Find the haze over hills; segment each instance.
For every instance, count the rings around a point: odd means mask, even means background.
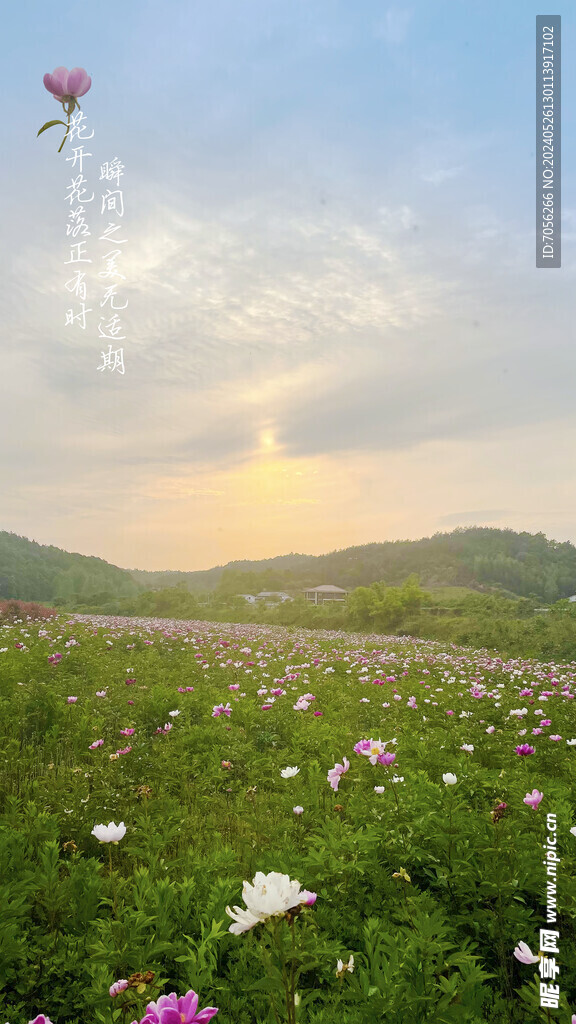
[[[376,542],[342,549],[318,556],[293,553],[255,561],[239,560],[207,570],[185,572],[130,570],[114,566],[100,558],[63,551],[8,532],[0,532],[0,597],[67,605],[103,604],[121,598],[130,598],[145,590],[157,590],[181,585],[192,593],[256,593],[261,590],[284,590],[295,594],[308,587],[330,582],[350,590],[382,580],[394,587],[416,572],[423,587],[464,586],[474,589],[500,589],[519,596],[533,596],[548,603],[576,594],[576,547],[569,542],[549,541],[544,534],[518,533],[512,530],[471,527],[416,540]]]

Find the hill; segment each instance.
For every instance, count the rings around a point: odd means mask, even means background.
[[[13,533],[0,531],[0,599],[16,598],[26,601],[37,601],[74,608],[85,605],[99,605],[118,598],[128,598],[138,594],[141,589],[130,573],[97,557],[67,552],[54,546],[42,545]]]
[[[390,585],[399,585],[412,573],[418,574],[422,586],[433,590],[443,587],[465,587],[478,590],[501,590],[517,596],[533,597],[548,604],[576,593],[576,547],[570,543],[548,540],[544,534],[518,533],[510,529],[462,528],[418,540],[377,542],[338,550],[319,556],[293,554],[257,561],[238,561],[200,572],[160,573],[132,570],[133,578],[146,588],[159,588],[183,585],[192,592],[217,591],[223,594],[256,593],[261,590],[282,590],[296,594],[304,588],[328,582],[349,589],[383,580]]]
[[[472,527],[417,540],[377,542],[341,549],[317,556],[294,553],[258,560],[238,560],[206,570],[188,572],[132,570],[122,569],[96,557],[66,552],[56,547],[41,545],[13,533],[0,532],[0,599],[17,598],[28,601],[41,601],[72,608],[100,606],[136,596],[144,590],[161,590],[177,586],[194,594],[213,594],[223,597],[266,590],[284,590],[295,596],[305,588],[331,582],[348,590],[382,581],[390,586],[399,586],[411,573],[419,575],[421,586],[429,590],[463,587],[479,591],[499,591],[522,597],[533,597],[547,605],[576,593],[576,546],[547,539],[544,534],[518,533],[512,530]]]

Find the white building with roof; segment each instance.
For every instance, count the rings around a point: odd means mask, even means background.
[[[347,590],[334,585],[321,585],[313,588],[308,588],[303,591],[306,600],[316,605],[335,602],[345,602],[347,597]]]

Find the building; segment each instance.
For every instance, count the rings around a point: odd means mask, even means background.
[[[240,594],[236,596],[238,596],[243,597],[246,601],[248,603],[253,604],[256,602],[256,598],[254,595],[246,594]]]
[[[306,600],[311,603],[318,605],[335,602],[345,602],[347,597],[347,590],[334,585],[321,585],[314,588],[309,588],[303,591]]]
[[[267,604],[283,603],[286,601],[292,601],[293,599],[291,596],[284,592],[265,592],[263,591],[256,595],[255,601],[263,601]]]

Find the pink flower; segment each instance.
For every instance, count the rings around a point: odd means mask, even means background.
[[[38,1014],[30,1024],[52,1024],[49,1018],[43,1014]]]
[[[192,686],[186,686],[186,692],[192,692],[194,691],[194,687]]]
[[[385,753],[385,748],[390,741],[382,742],[380,739],[376,740],[371,739],[369,740],[360,740],[354,747],[354,752],[361,754],[368,757],[371,764],[375,765],[380,756]],[[392,763],[390,761],[379,763]]]
[[[541,957],[537,956],[534,956],[527,944],[521,941],[515,949],[514,951],[514,955],[521,963],[528,964],[537,963]]]
[[[378,763],[384,766],[387,766],[391,764],[395,761],[396,755],[397,754],[389,752],[385,752],[380,754],[377,759]]]
[[[337,763],[335,764],[334,768],[329,770],[327,776],[327,780],[335,792],[337,792],[341,775],[347,772],[349,768],[349,761],[345,756],[343,759],[343,764]]]
[[[61,660],[63,656],[60,653],[56,653],[47,657],[49,658],[47,659],[50,664],[58,664]]]
[[[543,798],[543,794],[536,789],[533,789],[532,793],[527,793],[523,801],[526,804],[530,806],[534,809],[536,809]]]
[[[127,746],[127,747],[123,749],[119,749],[115,752],[119,755],[124,755],[128,753],[132,750],[132,746]]]
[[[549,738],[551,740],[557,742],[562,740],[562,736],[558,735],[550,735]]]
[[[454,711],[452,710],[447,710],[446,713],[446,715],[450,716],[454,715]]]
[[[218,1012],[218,1008],[208,1007],[197,1013],[198,1001],[198,995],[191,989],[185,996],[178,998],[174,992],[169,995],[161,995],[157,1001],[149,1003],[146,1008],[146,1015],[139,1024],[207,1024]]]
[[[106,697],[107,693],[106,694],[106,690],[102,690],[104,691],[96,691],[96,696],[101,698]]]
[[[495,731],[495,727],[494,726],[490,726],[485,729],[486,733],[491,734]]]
[[[136,683],[136,679],[132,678],[127,678],[125,681],[126,686],[133,685]]]
[[[538,728],[534,728],[532,731],[533,735],[538,735],[542,733],[542,729]]]
[[[303,905],[308,906],[313,906],[317,899],[317,894],[313,892],[306,890],[302,890],[300,894],[300,900]]]
[[[123,991],[128,988],[129,982],[125,979],[121,979],[113,983],[109,990],[109,993],[112,998],[114,998]]]
[[[101,746],[102,746],[104,742],[103,738],[98,740],[94,741],[89,747],[90,750],[96,749]]]
[[[72,704],[76,703],[78,699],[77,696],[68,696],[67,701],[68,704]]]
[[[225,707],[222,703],[219,705],[213,707],[212,717],[218,717],[223,714],[224,714],[230,717],[231,713],[231,707],[228,701]]]
[[[135,729],[133,728],[125,728],[127,729],[120,730],[120,735],[127,737],[131,736],[135,733]]]
[[[230,691],[234,691],[239,689],[240,688],[240,684],[236,683],[234,684],[229,684],[228,688]]]
[[[535,753],[535,748],[527,744],[523,744],[515,747],[515,753],[520,756],[527,756],[531,755]]]
[[[70,72],[64,67],[57,67],[52,74],[46,73],[42,79],[46,89],[53,94],[55,99],[61,102],[68,97],[72,97],[77,98],[82,96],[91,88],[91,79],[83,68],[75,67]]]
[[[319,711],[314,711],[313,713],[314,717],[321,717],[323,716],[323,712]]]

